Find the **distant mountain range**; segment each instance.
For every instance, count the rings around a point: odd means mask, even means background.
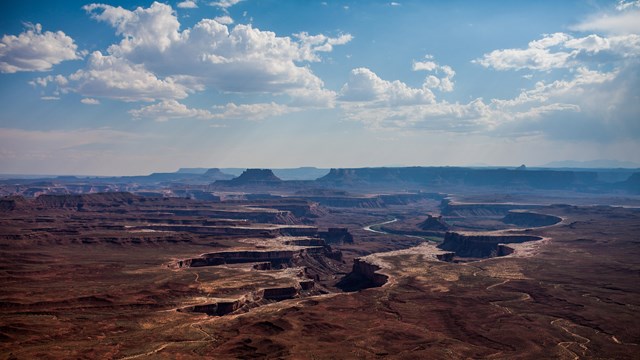
[[[604,169],[627,168],[640,168],[640,164],[632,162],[626,161],[611,160],[599,159],[600,160],[580,161],[570,160],[558,161],[554,161],[541,166],[539,167],[554,168],[583,168]]]

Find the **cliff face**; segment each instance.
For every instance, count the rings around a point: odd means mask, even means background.
[[[9,196],[11,197],[1,198],[0,201],[0,211],[12,211],[25,209],[29,209],[29,203],[24,197],[20,196]]]
[[[430,231],[445,231],[449,229],[449,227],[444,221],[441,216],[435,217],[431,215],[428,215],[427,219],[426,219],[418,225],[420,229]]]
[[[455,252],[456,256],[462,257],[481,258],[499,256],[499,244],[512,243],[521,243],[531,241],[541,240],[539,236],[519,235],[467,235],[454,232],[447,232],[443,242],[438,247],[444,250]],[[503,253],[509,250],[503,249],[502,252]]]
[[[356,291],[373,287],[379,287],[385,284],[388,280],[388,276],[377,272],[381,269],[378,265],[372,264],[361,258],[355,258],[352,271],[339,282],[336,286],[344,291]]]
[[[75,209],[79,210],[85,207],[112,207],[116,206],[129,205],[141,200],[141,198],[130,193],[124,192],[109,192],[105,193],[88,194],[76,195],[42,195],[37,197],[35,201],[36,206],[49,209],[56,209],[60,208]]]
[[[516,211],[512,211],[507,214],[503,220],[504,223],[518,225],[516,226],[531,227],[550,226],[559,223],[562,219],[555,216],[535,213]]]
[[[622,182],[620,187],[632,193],[636,193],[636,194],[640,193],[640,173],[633,173],[626,181]]]
[[[243,185],[257,183],[278,183],[283,181],[276,176],[270,169],[247,169],[238,177],[229,181],[229,184],[234,185]]]
[[[542,189],[571,189],[579,187],[590,186],[597,184],[597,173],[584,171],[578,172],[572,171],[532,170],[491,169],[484,169],[445,167],[405,167],[401,168],[368,168],[346,169],[331,169],[329,173],[317,181],[328,183],[350,185],[366,183],[411,183],[434,186],[441,185],[491,186],[508,187],[526,187]]]
[[[462,217],[473,216],[506,216],[512,209],[530,209],[538,207],[540,206],[536,205],[510,204],[454,204],[447,202],[443,202],[441,209],[441,214],[448,216],[458,216]]]
[[[319,232],[319,236],[325,240],[329,244],[336,244],[353,243],[353,236],[349,232],[347,228],[330,228],[325,232]]]

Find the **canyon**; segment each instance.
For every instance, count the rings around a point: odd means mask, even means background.
[[[140,358],[399,358],[600,358],[633,359],[640,339],[638,324],[640,251],[637,236],[640,226],[640,198],[629,187],[636,177],[604,184],[602,171],[587,172],[448,168],[384,168],[376,169],[333,169],[317,180],[283,180],[267,169],[250,169],[234,178],[219,170],[154,174],[149,177],[3,180],[0,202],[0,248],[2,252],[0,303],[0,359],[105,358],[121,359]]]

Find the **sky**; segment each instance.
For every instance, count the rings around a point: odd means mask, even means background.
[[[640,0],[608,1],[302,1],[257,0],[127,1],[20,1],[3,1],[0,16],[0,173],[31,174],[131,175],[173,171],[181,167],[246,167],[279,168],[305,166],[323,167],[517,165],[537,166],[554,161],[607,159],[640,163]]]

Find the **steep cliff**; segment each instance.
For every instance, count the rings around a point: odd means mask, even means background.
[[[362,258],[355,258],[352,271],[339,282],[336,286],[344,291],[348,291],[348,292],[361,290],[366,288],[379,287],[385,284],[388,280],[388,276],[377,272],[381,269],[379,266],[368,262]]]
[[[455,252],[456,256],[460,257],[481,258],[499,256],[499,244],[520,243],[531,241],[541,240],[541,237],[528,235],[492,235],[482,234],[478,235],[472,234],[464,234],[453,232],[447,232],[443,242],[438,247],[444,250]],[[503,253],[507,250],[504,248]]]
[[[548,226],[553,225],[559,223],[562,219],[555,216],[535,213],[520,211],[510,211],[503,219],[503,223],[512,224],[524,227],[535,227]]]

